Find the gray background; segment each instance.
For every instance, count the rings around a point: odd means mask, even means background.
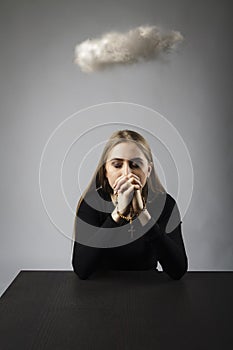
[[[233,211],[231,178],[232,166],[232,12],[231,1],[226,1],[156,0],[60,1],[22,1],[16,1],[1,1],[0,21],[1,29],[1,103],[1,181],[0,292],[2,293],[21,269],[71,269],[72,242],[58,231],[49,220],[41,201],[38,180],[40,158],[47,139],[60,122],[76,111],[95,104],[111,101],[126,101],[140,104],[153,108],[170,120],[182,136],[189,150],[193,163],[195,179],[192,201],[183,221],[183,234],[189,260],[189,270],[233,270],[233,244],[231,220]],[[72,63],[74,46],[89,37],[97,37],[110,30],[124,31],[143,24],[159,25],[166,29],[177,29],[185,36],[185,41],[176,53],[168,59],[127,67],[122,67],[91,75],[84,74]]]

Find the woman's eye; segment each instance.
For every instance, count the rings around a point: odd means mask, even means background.
[[[139,166],[137,163],[133,162],[129,165],[133,168],[138,168]]]
[[[139,164],[138,164],[134,162],[130,162],[129,166],[131,166],[129,167],[136,169],[134,168],[139,168]],[[122,167],[122,163],[112,163],[113,167],[117,168],[121,168]]]

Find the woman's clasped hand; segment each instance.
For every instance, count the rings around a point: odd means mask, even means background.
[[[126,215],[129,214],[130,210],[130,205],[133,210],[133,214],[135,215],[139,213],[139,211],[143,209],[143,202],[141,194],[142,185],[140,179],[137,175],[131,173],[127,175],[123,175],[118,178],[113,186],[114,191],[114,195],[117,197],[118,207],[119,212]]]

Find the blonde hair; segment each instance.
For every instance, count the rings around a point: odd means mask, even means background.
[[[143,136],[136,132],[131,130],[119,130],[113,133],[107,142],[105,146],[96,169],[92,178],[89,184],[83,194],[82,194],[77,206],[76,213],[77,214],[79,208],[87,193],[93,190],[98,190],[99,194],[106,200],[111,201],[111,195],[113,192],[112,188],[111,188],[105,175],[105,165],[109,155],[110,151],[118,144],[124,142],[135,142],[141,150],[148,161],[152,165],[152,169],[149,177],[146,184],[142,190],[142,194],[147,200],[148,192],[154,199],[160,193],[166,192],[159,179],[154,167],[152,153],[149,145]]]

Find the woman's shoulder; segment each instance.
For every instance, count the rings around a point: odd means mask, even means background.
[[[167,209],[172,209],[176,204],[176,202],[172,195],[167,192],[160,192],[148,203],[152,203],[153,205],[157,205],[159,203],[164,203],[164,209],[169,210]]]
[[[176,201],[172,195],[166,192],[166,203],[165,201],[167,209],[168,210],[172,210],[174,207],[175,206],[177,205]]]
[[[91,189],[85,193],[82,197],[80,208],[84,209],[86,211],[93,210],[91,211],[103,212],[105,213],[112,210],[112,202],[107,201],[100,195],[98,190],[94,189]]]
[[[170,232],[172,228],[178,226],[178,225],[181,221],[181,219],[179,209],[176,201],[172,195],[167,192],[160,192],[156,198],[153,202],[153,209],[156,216],[154,220],[158,220],[158,223],[168,232]]]

